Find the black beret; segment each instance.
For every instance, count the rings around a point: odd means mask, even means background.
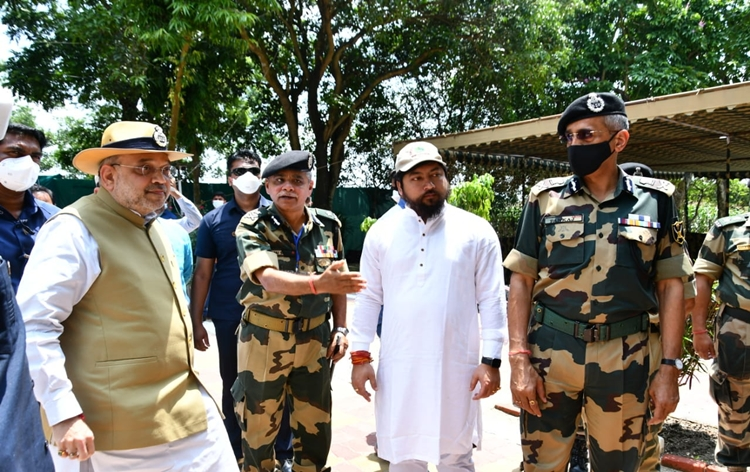
[[[274,158],[265,168],[262,173],[262,178],[267,178],[283,170],[287,169],[305,171],[312,171],[314,164],[314,158],[313,154],[307,151],[289,151]]]
[[[569,105],[563,113],[558,123],[557,131],[559,136],[563,136],[569,124],[587,118],[599,116],[616,115],[620,115],[627,116],[625,110],[625,104],[617,95],[607,92],[602,93],[590,93],[577,99]]]
[[[653,178],[654,176],[653,170],[648,166],[644,164],[635,162],[628,162],[626,163],[620,164],[620,168],[627,174],[632,175],[640,175],[640,176]]]

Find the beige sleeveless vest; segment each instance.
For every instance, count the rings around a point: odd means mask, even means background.
[[[80,219],[98,243],[101,273],[65,322],[60,341],[66,360],[66,371],[73,385],[73,392],[84,410],[86,422],[94,433],[97,450],[120,450],[153,446],[182,438],[207,429],[206,414],[193,364],[194,358],[191,321],[180,284],[180,276],[174,254],[157,221],[144,227],[144,219],[116,202],[106,190],[100,189],[99,193],[81,198],[58,214],[70,214]]]

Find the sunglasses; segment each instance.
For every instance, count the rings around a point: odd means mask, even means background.
[[[260,168],[254,167],[249,168],[245,167],[241,167],[230,170],[230,173],[232,176],[239,177],[249,172],[256,176],[260,176],[261,172]]]
[[[605,131],[596,130],[591,130],[585,129],[575,132],[569,132],[559,136],[559,139],[562,144],[572,143],[574,138],[576,138],[580,141],[587,142],[593,139],[595,134],[601,133],[605,133]],[[612,132],[610,131],[606,131],[607,132]]]

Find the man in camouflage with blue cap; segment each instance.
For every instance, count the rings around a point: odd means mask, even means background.
[[[750,349],[750,212],[718,219],[708,233],[694,265],[696,275],[697,293],[696,302],[692,317],[693,325],[693,345],[697,354],[704,359],[714,359],[710,375],[710,392],[718,407],[718,441],[716,459],[731,472],[745,472],[750,463],[750,366],[747,359]],[[714,326],[715,338],[712,342],[706,328],[713,283],[718,280],[716,295],[721,304]]]
[[[346,294],[358,292],[366,286],[364,280],[357,272],[347,272],[339,221],[331,211],[306,207],[305,202],[313,190],[313,155],[304,151],[291,151],[276,157],[264,170],[262,176],[273,204],[247,213],[236,228],[238,256],[243,284],[237,298],[245,307],[239,333],[238,358],[238,377],[232,391],[243,437],[244,471],[271,472],[276,468],[273,447],[285,403],[289,400],[294,441],[294,472],[317,472],[328,469],[326,463],[331,441],[331,396],[330,377],[333,363],[343,357],[348,346],[346,320]],[[329,326],[328,319],[333,318],[333,329]]]
[[[592,471],[638,471],[648,425],[661,422],[677,407],[681,341],[684,326],[682,278],[692,271],[683,245],[684,236],[672,196],[674,185],[658,179],[628,176],[617,165],[617,155],[625,149],[629,139],[629,126],[623,101],[612,93],[592,93],[575,100],[561,116],[557,132],[566,146],[574,176],[544,180],[532,188],[520,221],[515,246],[503,264],[513,272],[510,283],[509,324],[512,396],[521,410],[521,432],[525,471],[564,471],[582,409],[587,423]],[[649,348],[649,313],[659,313],[663,356],[659,370],[649,383],[649,367],[652,355]]]

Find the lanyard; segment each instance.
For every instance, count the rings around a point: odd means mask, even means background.
[[[299,248],[299,242],[301,239],[303,235],[304,231],[304,224],[300,231],[298,235],[293,232],[294,241],[295,245],[296,265],[296,272],[299,272],[300,253]]]

